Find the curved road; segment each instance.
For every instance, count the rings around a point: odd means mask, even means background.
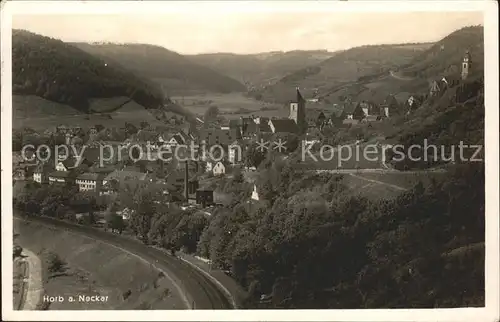
[[[169,276],[178,284],[191,304],[191,309],[233,309],[234,307],[221,289],[217,286],[203,273],[192,267],[188,264],[176,258],[161,251],[145,245],[140,242],[102,231],[89,227],[76,225],[45,217],[35,217],[25,218],[19,217],[19,219],[53,226],[81,234],[112,245],[136,255],[167,272]]]

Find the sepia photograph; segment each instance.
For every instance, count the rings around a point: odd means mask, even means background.
[[[499,320],[498,103],[498,3],[491,1],[401,1],[397,3],[352,1],[213,2],[71,1],[8,1],[2,4],[2,307],[7,320],[234,320],[493,321]]]

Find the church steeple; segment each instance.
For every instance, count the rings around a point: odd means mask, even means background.
[[[299,88],[297,86],[296,88],[296,101],[290,103],[290,110],[289,119],[291,119],[295,121],[299,129],[300,134],[304,134],[307,130],[305,105],[305,100],[300,92]]]
[[[467,51],[464,56],[462,64],[462,70],[461,74],[462,80],[465,80],[467,78],[470,71],[471,65],[471,59],[469,51]]]

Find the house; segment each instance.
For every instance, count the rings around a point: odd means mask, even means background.
[[[430,88],[429,93],[430,97],[433,97],[439,95],[441,91],[441,88],[437,80],[433,80],[430,85]]]
[[[123,170],[116,170],[112,172],[103,179],[102,188],[100,192],[101,195],[109,194],[119,189],[127,187],[132,188],[140,183],[138,182],[146,181],[148,177],[148,174],[140,172],[130,168],[126,168]]]
[[[201,205],[204,207],[209,206],[214,204],[214,191],[211,189],[198,189],[196,192],[196,204]]]
[[[269,122],[269,117],[263,117],[257,116],[259,117],[255,117],[253,120],[255,124],[265,124]]]
[[[379,116],[382,118],[388,118],[390,114],[389,113],[389,106],[386,104],[382,104],[381,106],[380,104]]]
[[[361,122],[366,123],[378,121],[382,118],[381,117],[380,115],[370,115],[366,116],[363,120],[362,118]]]
[[[254,200],[259,201],[260,199],[260,198],[256,184],[254,184],[253,189],[251,196],[251,199]]]
[[[77,157],[70,157],[66,158],[62,161],[58,162],[56,166],[56,171],[61,172],[67,172],[76,168],[80,165],[80,163]]]
[[[18,169],[13,169],[13,180],[17,181],[21,181],[26,179],[27,175],[26,174],[26,169],[24,168],[16,168]]]
[[[348,126],[355,125],[359,124],[360,121],[356,119],[347,119],[343,120],[342,124]]]
[[[74,182],[74,175],[73,171],[57,171],[57,170],[49,174],[48,178],[49,184],[69,184]]]
[[[313,128],[320,127],[323,125],[326,120],[326,116],[325,115],[322,111],[314,110],[309,110],[311,111],[307,111],[306,118],[306,119],[308,126]]]
[[[40,163],[36,168],[33,173],[33,181],[37,182],[41,184],[45,184],[49,183],[49,173],[53,171],[53,167],[48,164],[50,163]]]
[[[179,145],[189,145],[193,139],[191,136],[182,131],[179,131],[170,138],[167,142],[162,142],[159,140],[160,142],[165,144],[171,147]],[[163,141],[163,137],[162,136],[162,141]]]
[[[206,162],[205,169],[206,172],[212,172],[214,167],[214,165],[218,162],[212,161],[210,161],[210,160]]]
[[[55,132],[58,134],[60,134],[64,135],[69,132],[69,128],[67,126],[63,125],[58,125],[56,128]]]
[[[269,125],[271,129],[272,133],[287,133],[298,134],[299,132],[299,128],[297,124],[294,120],[290,119],[272,119],[269,121]]]
[[[360,120],[365,116],[364,112],[361,107],[361,105],[357,102],[347,102],[344,106],[343,114],[345,115],[345,119],[348,120]]]
[[[200,131],[199,139],[203,143],[208,147],[215,146],[213,145],[227,146],[233,142],[238,139],[238,131],[235,129],[224,130],[218,129],[204,129]]]
[[[215,177],[216,176],[226,174],[227,170],[228,170],[228,166],[227,162],[221,161],[217,161],[213,167],[212,171]]]
[[[363,101],[359,103],[360,107],[363,112],[364,116],[366,117],[366,116],[374,114],[375,109],[375,105],[371,102],[365,101]]]
[[[257,129],[258,135],[261,134],[268,133],[272,133],[272,130],[269,124],[269,121],[262,123],[257,124]]]
[[[242,129],[242,133],[241,135],[243,139],[250,139],[255,137],[259,133],[260,129],[259,125],[253,122],[245,124],[243,124]]]
[[[336,125],[340,125],[345,118],[345,115],[343,110],[341,109],[337,109],[333,111],[332,112],[326,121],[326,124],[330,126]]]
[[[79,187],[79,191],[91,191],[99,193],[102,187],[103,181],[105,175],[101,173],[94,173],[89,172],[79,175],[76,179],[76,183]]]

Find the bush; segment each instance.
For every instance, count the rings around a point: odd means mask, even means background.
[[[13,257],[16,258],[21,256],[23,249],[23,248],[18,245],[15,245],[13,248]]]
[[[56,253],[50,252],[46,255],[46,262],[48,271],[52,273],[59,272],[61,272],[65,270],[66,262],[61,259]]]

